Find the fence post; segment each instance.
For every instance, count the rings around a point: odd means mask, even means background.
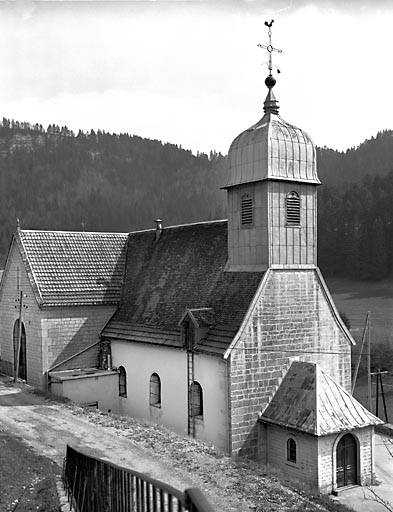
[[[199,488],[190,488],[185,490],[185,501],[186,509],[190,512],[215,512],[212,506]]]

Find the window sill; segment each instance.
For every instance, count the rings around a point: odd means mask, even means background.
[[[149,404],[151,408],[152,407],[157,408],[161,408],[161,404]]]

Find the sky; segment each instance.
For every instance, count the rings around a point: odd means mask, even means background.
[[[196,152],[219,151],[226,154],[232,140],[242,131],[257,122],[263,116],[263,102],[267,93],[264,81],[268,73],[268,53],[256,45],[268,43],[267,27],[263,23],[273,19],[272,44],[283,52],[273,54],[273,64],[280,69],[274,91],[280,105],[280,115],[287,121],[304,129],[318,146],[325,146],[342,151],[355,146],[385,129],[393,129],[393,98],[391,54],[393,46],[393,2],[380,0],[325,1],[267,0],[198,0],[48,1],[13,0],[0,2],[0,117],[41,124],[46,128],[49,124],[66,125],[75,132],[99,129],[111,133],[127,133],[173,143]]]

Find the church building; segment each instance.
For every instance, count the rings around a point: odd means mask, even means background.
[[[317,265],[317,196],[318,180],[315,145],[303,130],[282,120],[273,90],[276,80],[270,73],[265,82],[268,90],[261,120],[235,138],[229,150],[226,189],[228,220],[224,220],[168,227],[158,220],[156,228],[124,235],[80,233],[72,235],[53,232],[18,231],[12,244],[0,290],[1,367],[11,373],[16,360],[12,334],[18,328],[17,282],[22,282],[32,302],[24,315],[26,381],[83,402],[96,403],[103,408],[156,422],[174,430],[211,443],[226,453],[251,457],[276,466],[290,476],[307,481],[316,489],[327,493],[348,485],[372,483],[374,426],[382,422],[351,397],[351,346],[354,341],[341,319]],[[81,344],[74,342],[91,314],[94,319],[94,328]],[[36,236],[45,238],[45,252],[31,242]],[[44,288],[52,291],[56,299],[45,303]],[[88,241],[98,248],[94,262],[90,256]],[[71,255],[81,250],[79,266]],[[67,335],[70,324],[74,326],[73,334]],[[90,278],[77,281],[84,274]]]

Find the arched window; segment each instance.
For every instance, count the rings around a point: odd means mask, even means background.
[[[292,191],[287,194],[286,201],[286,222],[287,226],[300,226],[300,197],[298,193],[294,191]]]
[[[297,448],[295,440],[293,438],[289,438],[287,441],[287,459],[288,461],[296,463],[297,453]]]
[[[161,407],[161,383],[160,378],[157,373],[153,373],[150,378],[150,392],[149,405],[157,407]]]
[[[127,379],[125,367],[121,366],[118,368],[119,376],[119,396],[126,397],[127,395]]]
[[[26,336],[25,327],[22,321],[21,326],[19,329],[20,323],[19,319],[17,319],[14,324],[13,331],[13,338],[14,360],[14,372],[16,368],[18,356],[17,351],[19,345],[19,367],[17,375],[20,379],[27,380],[27,364],[26,341]]]
[[[191,385],[190,389],[191,411],[192,416],[203,416],[203,393],[201,385],[195,380]]]
[[[253,198],[248,194],[244,194],[241,199],[241,226],[249,226],[253,224]]]

